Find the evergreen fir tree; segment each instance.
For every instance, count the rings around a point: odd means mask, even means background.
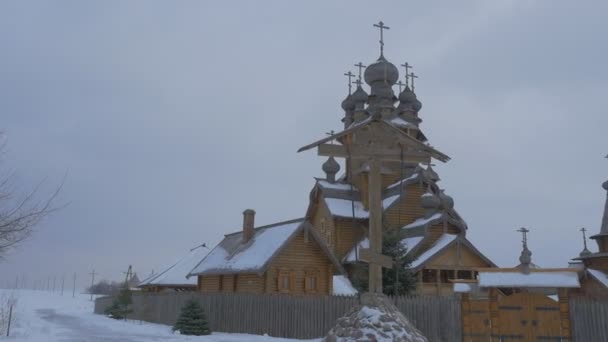
[[[179,317],[173,328],[173,331],[179,331],[183,335],[207,335],[211,334],[207,319],[203,309],[199,303],[194,300],[189,300],[182,309]]]
[[[416,280],[413,274],[409,268],[409,261],[406,257],[407,249],[401,242],[402,239],[397,231],[393,230],[386,230],[383,235],[382,253],[392,258],[394,262],[393,269],[382,269],[383,281],[383,293],[387,295],[406,295],[412,292],[415,288]],[[357,267],[354,277],[351,281],[354,287],[360,292],[368,292],[368,264],[364,263],[360,263]]]
[[[124,285],[113,302],[105,311],[108,316],[115,319],[126,319],[128,314],[132,313],[132,307],[131,309],[132,299],[132,295],[131,291],[128,286]]]

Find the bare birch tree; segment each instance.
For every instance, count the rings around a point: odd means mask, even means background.
[[[14,184],[14,174],[8,172],[0,173],[0,258],[4,256],[7,250],[23,241],[31,235],[34,227],[45,217],[52,212],[58,209],[54,204],[56,198],[60,191],[62,186],[58,186],[54,192],[47,196],[41,199],[41,192],[40,190],[45,181],[41,182],[30,191],[24,192],[18,191]],[[3,154],[6,143],[3,139],[2,133],[0,132],[0,154]],[[2,160],[0,160],[0,169],[2,169]]]

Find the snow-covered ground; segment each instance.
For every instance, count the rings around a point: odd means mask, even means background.
[[[172,333],[170,326],[134,321],[118,321],[99,315],[93,314],[93,303],[89,299],[89,295],[78,295],[73,299],[70,293],[63,296],[46,292],[27,290],[8,290],[0,289],[0,305],[4,305],[7,299],[12,296],[16,299],[13,324],[10,331],[10,337],[0,337],[0,340],[15,341],[44,342],[90,342],[136,342],[155,341],[178,342],[184,341],[205,342],[277,342],[298,341],[291,339],[285,339],[254,335],[238,334],[215,333],[209,336],[182,336]],[[0,307],[0,316],[3,311]]]

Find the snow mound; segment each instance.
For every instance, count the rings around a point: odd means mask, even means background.
[[[329,342],[363,341],[402,342],[429,342],[391,302],[386,296],[367,293],[361,297],[362,305],[355,307],[344,316],[338,320],[336,326],[330,330],[324,341]]]

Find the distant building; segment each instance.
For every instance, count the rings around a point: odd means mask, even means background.
[[[583,250],[575,260],[582,262],[583,265],[581,283],[581,289],[572,292],[571,295],[576,296],[576,295],[594,298],[608,298],[608,196],[605,204],[601,226],[599,234],[589,237],[595,240],[598,246],[598,252],[593,253],[587,249],[586,240]],[[608,180],[602,186],[604,190],[608,191]]]
[[[191,250],[183,257],[172,265],[160,271],[159,273],[153,274],[139,283],[138,287],[144,291],[149,292],[180,291],[192,291],[196,290],[197,283],[196,279],[186,277],[191,269],[199,263],[201,259],[205,257],[208,252],[207,248],[202,245]]]

